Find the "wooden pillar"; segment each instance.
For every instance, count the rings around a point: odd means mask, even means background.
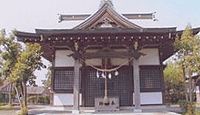
[[[80,74],[79,76],[80,72],[79,67],[80,69],[79,65],[80,67],[79,62],[79,60],[77,59],[75,59],[74,70],[74,78],[73,93],[74,96],[73,101],[73,112],[74,114],[78,114],[80,111],[78,110],[80,110],[79,106],[79,102],[80,100],[79,101],[80,97],[79,99],[80,89]]]
[[[134,111],[137,112],[142,112],[141,107],[140,92],[140,82],[139,67],[139,59],[135,59],[133,62],[133,70],[134,84],[134,96],[135,106]]]
[[[54,84],[55,80],[55,60],[56,56],[55,58],[56,51],[54,46],[53,45],[51,50],[53,50],[53,52],[51,56],[52,56],[51,59],[52,57],[52,62],[51,73],[52,77],[51,75],[51,85],[50,90],[51,88],[52,98],[51,96],[50,101],[51,105],[54,105],[54,95],[55,91],[54,93],[54,88],[55,82]]]

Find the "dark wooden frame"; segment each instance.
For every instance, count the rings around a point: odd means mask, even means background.
[[[71,89],[64,89],[66,90],[62,89],[58,90],[59,89],[55,89],[54,82],[56,78],[55,75],[55,71],[58,70],[74,70],[74,67],[55,67],[53,68],[54,72],[53,85],[53,91],[56,93],[73,93],[73,88]]]
[[[163,90],[163,89],[162,82],[160,88],[142,88],[140,89],[142,93],[143,92],[162,92]],[[160,73],[160,81],[162,81],[162,76],[161,72],[162,74],[161,67],[160,65],[142,65],[140,66],[139,67],[141,71],[141,68],[149,68],[153,69],[151,68],[156,69],[154,68],[161,70],[159,71]],[[143,80],[141,78],[140,76],[140,80]],[[142,81],[142,83],[143,83],[143,82]],[[140,86],[141,86],[141,85],[140,84]]]

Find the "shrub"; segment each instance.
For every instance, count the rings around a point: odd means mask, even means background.
[[[35,96],[32,96],[28,97],[28,102],[32,104],[36,104],[37,102],[37,97]]]
[[[37,96],[39,97],[35,96],[31,96],[28,98],[28,102],[34,104],[49,104],[50,102],[50,100],[48,96]]]
[[[28,109],[26,107],[22,107],[24,108],[21,108],[20,113],[19,111],[18,115],[28,115]]]
[[[195,104],[192,102],[188,102],[184,100],[181,100],[177,103],[179,103],[181,110],[182,108],[183,114],[188,115],[194,115],[195,111]]]
[[[48,96],[40,96],[38,100],[38,103],[45,104],[49,104],[50,102],[50,100]]]
[[[0,106],[0,110],[13,110],[13,106],[5,104],[3,104]]]
[[[5,103],[0,103],[0,106],[5,106],[7,104]]]

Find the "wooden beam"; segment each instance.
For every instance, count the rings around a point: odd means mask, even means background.
[[[128,52],[121,52],[117,51],[119,52],[101,52],[97,53],[99,52],[91,53],[85,53],[84,56],[85,59],[100,58],[129,58],[130,56]]]
[[[84,20],[90,16],[90,14],[79,14],[75,15],[60,15],[59,18],[59,22],[66,21],[71,21],[80,20]]]
[[[154,13],[147,13],[145,14],[121,14],[124,16],[129,19],[154,19],[155,18]]]
[[[90,53],[86,53],[82,56],[86,59],[99,58],[129,58],[130,57],[130,53],[127,51],[115,51],[112,49],[108,48],[104,48],[99,50],[96,52]]]
[[[84,20],[90,16],[92,15],[90,14],[76,14],[74,15],[59,15],[59,22],[66,21],[73,21]],[[142,13],[144,14],[140,13],[142,14],[122,14],[123,16],[129,19],[154,19],[155,17],[154,13]]]

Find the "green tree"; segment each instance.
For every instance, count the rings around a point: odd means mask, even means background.
[[[10,77],[10,73],[12,72],[14,66],[17,61],[17,57],[18,57],[21,51],[21,45],[15,41],[15,39],[13,35],[7,36],[6,37],[5,30],[2,30],[0,33],[0,48],[1,64],[1,80],[4,80]],[[10,89],[9,98],[9,102],[10,106],[12,103],[11,94],[12,89]],[[10,88],[12,88],[11,86]]]
[[[12,83],[17,94],[21,109],[23,115],[28,114],[27,107],[27,89],[26,85],[29,83],[30,85],[34,85],[36,76],[34,76],[33,72],[37,69],[41,69],[41,67],[46,67],[42,64],[41,57],[42,53],[41,50],[41,46],[38,44],[26,44],[26,48],[22,48],[22,45],[18,43],[13,35],[7,36],[6,36],[5,32],[1,32],[0,35],[0,54],[2,59],[0,60],[1,64],[0,69],[1,67],[1,79],[8,80]],[[21,99],[19,98],[21,95]]]
[[[165,69],[164,72],[165,89],[166,102],[171,103],[178,103],[179,100],[181,100],[185,99],[184,84],[183,72],[179,64],[175,63],[169,63]]]
[[[178,62],[181,66],[183,71],[183,76],[185,79],[186,81],[188,78],[188,86],[185,88],[188,88],[189,92],[186,92],[189,98],[190,103],[191,102],[193,101],[192,94],[194,90],[195,86],[195,84],[192,79],[192,74],[195,73],[200,73],[200,69],[199,71],[200,65],[200,40],[198,36],[194,36],[190,26],[188,26],[183,33],[181,37],[182,38],[177,38],[175,42],[175,47],[176,47],[178,51],[177,54],[178,58]]]
[[[17,62],[14,67],[12,72],[11,73],[11,80],[13,81],[17,81],[20,85],[22,99],[21,102],[22,109],[21,109],[23,114],[28,114],[27,109],[27,89],[26,84],[29,83],[35,83],[32,81],[36,78],[35,77],[33,74],[34,71],[38,69],[41,69],[41,67],[45,67],[44,66],[41,59],[42,51],[41,52],[41,47],[40,45],[35,43],[33,44],[27,43],[26,46],[25,50],[23,50],[17,59]]]
[[[176,39],[175,44],[176,49],[178,50],[177,54],[178,60],[178,62],[182,68],[183,74],[183,76],[185,80],[185,90],[187,105],[185,108],[186,108],[186,112],[191,113],[193,114],[194,112],[193,98],[193,94],[195,87],[195,83],[193,79],[192,80],[192,75],[195,73],[200,73],[200,40],[198,36],[194,36],[190,26],[187,26],[183,33],[182,33],[181,37]]]

